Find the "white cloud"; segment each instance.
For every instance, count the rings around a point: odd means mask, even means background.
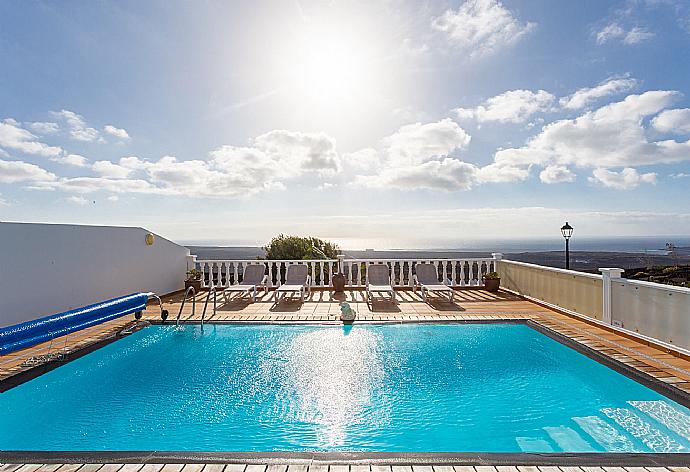
[[[70,196],[65,199],[69,202],[82,206],[86,205],[88,202],[88,200],[82,196]]]
[[[686,134],[690,133],[690,108],[685,108],[683,109],[675,109],[663,111],[652,120],[651,124],[653,128],[662,133],[681,134]]]
[[[93,170],[101,176],[107,178],[120,179],[124,179],[128,177],[131,173],[131,169],[113,163],[109,161],[96,161],[91,166]]]
[[[568,109],[579,109],[587,107],[592,102],[603,97],[628,91],[635,87],[637,83],[636,79],[628,78],[610,78],[593,87],[580,89],[570,96],[561,98],[560,101],[561,106]]]
[[[357,182],[370,187],[391,188],[397,188],[406,190],[415,189],[426,189],[452,191],[469,190],[475,183],[477,167],[473,165],[451,158],[445,158],[441,160],[434,160],[411,166],[395,167],[383,170],[380,174],[357,177]]]
[[[504,163],[495,163],[479,168],[478,167],[476,176],[479,183],[502,183],[520,181],[526,180],[529,176],[529,169],[521,167],[509,165]]]
[[[285,188],[285,181],[308,175],[316,188],[321,179],[340,171],[340,157],[337,152],[333,138],[321,133],[304,133],[276,130],[257,137],[250,147],[223,146],[211,152],[208,160],[179,160],[173,156],[165,156],[156,161],[143,160],[135,156],[122,157],[117,164],[106,160],[94,162],[91,167],[98,177],[61,178],[53,182],[33,185],[37,188],[61,190],[79,194],[101,191],[117,194],[124,193],[142,193],[168,195],[183,195],[193,197],[246,197],[264,191]]]
[[[381,157],[378,152],[378,151],[372,148],[365,148],[351,153],[347,153],[342,156],[343,162],[346,166],[364,170],[377,168],[381,163]]]
[[[520,123],[524,122],[535,113],[549,111],[552,107],[556,97],[542,89],[535,92],[528,90],[512,90],[488,99],[483,104],[473,108],[458,108],[454,110],[459,118],[470,118],[475,119],[480,122],[493,121],[505,123]]]
[[[104,128],[104,132],[108,134],[116,137],[122,139],[129,139],[130,137],[126,130],[121,128],[118,128],[112,125],[105,125]]]
[[[596,39],[598,44],[603,44],[615,40],[620,40],[623,44],[630,45],[638,44],[650,39],[655,36],[654,33],[643,27],[636,26],[628,30],[626,30],[617,23],[614,22],[607,25],[601,30],[597,32]]]
[[[53,122],[33,122],[27,125],[35,132],[40,135],[45,135],[54,134],[59,131],[59,127],[57,123]]]
[[[60,147],[50,146],[37,140],[38,138],[26,129],[22,128],[16,120],[11,119],[7,119],[0,123],[0,147],[19,151],[23,153],[43,156],[48,157],[53,157],[61,155],[63,151]]]
[[[572,182],[575,181],[576,177],[574,173],[571,170],[564,166],[552,165],[553,166],[548,166],[541,171],[539,175],[540,180],[544,183],[549,184],[568,182]]]
[[[500,2],[496,0],[467,0],[456,10],[449,9],[441,16],[433,19],[432,24],[433,28],[446,34],[452,45],[474,57],[478,57],[494,53],[503,48],[513,44],[535,28],[535,23],[522,23]]]
[[[50,182],[55,180],[56,176],[36,165],[20,161],[12,161],[0,160],[0,182],[4,183],[29,182]]]
[[[395,133],[383,139],[382,142],[386,149],[387,162],[389,166],[399,167],[423,163],[433,158],[445,157],[454,151],[465,148],[472,138],[463,129],[450,119],[446,118],[437,122],[424,124],[416,123],[403,126]]]
[[[80,167],[85,167],[88,161],[85,157],[77,154],[68,154],[50,159],[53,161],[65,164]]]
[[[650,39],[656,35],[654,33],[645,28],[635,26],[629,32],[627,32],[623,40],[624,44],[632,45],[640,43]]]
[[[282,130],[273,130],[256,138],[253,143],[254,147],[263,152],[283,168],[282,171],[311,172],[327,173],[340,171],[340,159],[336,149],[336,144],[334,139],[324,133],[305,133]]]
[[[671,174],[670,177],[675,179],[686,178],[690,177],[690,173],[681,172],[679,173]]]
[[[107,197],[107,199],[108,201],[115,202],[119,201],[119,196],[115,195],[111,195]]]
[[[635,188],[642,183],[656,184],[657,178],[657,173],[648,173],[640,174],[636,169],[627,167],[618,172],[602,168],[594,169],[593,176],[588,179],[592,182],[601,184],[606,187],[623,190]]]
[[[82,116],[74,112],[64,109],[59,112],[52,112],[53,115],[63,120],[67,123],[69,131],[69,136],[74,140],[87,142],[102,141],[100,134],[96,129],[88,126]]]
[[[638,95],[630,95],[620,102],[612,103],[592,112],[588,112],[575,119],[561,120],[546,125],[538,135],[529,140],[525,147],[499,150],[495,155],[496,162],[519,166],[534,164],[545,165],[574,165],[580,167],[598,167],[613,168],[679,162],[690,159],[690,142],[662,141],[649,141],[643,124],[644,118],[654,115],[670,105],[677,99],[679,93],[671,91],[651,91]]]

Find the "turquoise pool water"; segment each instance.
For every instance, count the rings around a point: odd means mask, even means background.
[[[496,452],[593,451],[690,452],[690,410],[522,324],[407,324],[343,327],[307,326],[235,326],[207,325],[202,333],[198,326],[150,326],[0,395],[0,450],[317,451],[492,451]]]

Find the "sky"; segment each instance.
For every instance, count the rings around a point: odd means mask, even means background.
[[[462,247],[462,240],[560,237],[559,228],[567,219],[580,237],[686,235],[690,233],[690,4],[685,0],[601,0],[335,1],[63,1],[0,1],[0,221],[142,226],[176,241],[247,245],[263,244],[278,233],[313,235],[333,240],[348,248]]]

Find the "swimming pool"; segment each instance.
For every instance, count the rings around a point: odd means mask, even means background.
[[[541,452],[690,452],[690,410],[523,324],[403,324],[399,325],[363,325],[350,328],[307,325],[206,325],[203,333],[198,326],[150,326],[21,385],[0,394],[0,450],[310,451]]]

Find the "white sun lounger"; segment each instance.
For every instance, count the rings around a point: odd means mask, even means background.
[[[267,280],[266,269],[265,265],[262,263],[260,264],[252,264],[245,266],[241,284],[231,285],[224,290],[223,292],[226,302],[228,301],[228,294],[235,292],[241,292],[242,295],[251,293],[253,302],[255,302],[259,287],[263,287],[268,292]]]
[[[276,302],[283,298],[288,293],[295,293],[299,292],[301,302],[304,302],[305,293],[306,294],[310,293],[311,285],[311,278],[309,274],[309,267],[305,264],[295,264],[287,266],[286,282],[277,288],[275,296]]]
[[[396,303],[396,295],[392,286],[389,268],[387,264],[373,264],[368,266],[366,289],[366,300],[368,304],[372,297],[372,293],[386,293],[390,294],[392,301]]]
[[[421,294],[425,303],[427,300],[427,295],[432,292],[443,293],[448,295],[449,301],[453,303],[454,292],[451,287],[439,282],[437,268],[433,264],[425,263],[419,263],[414,266],[415,271],[413,287],[414,292],[416,293],[418,287],[421,288]]]

